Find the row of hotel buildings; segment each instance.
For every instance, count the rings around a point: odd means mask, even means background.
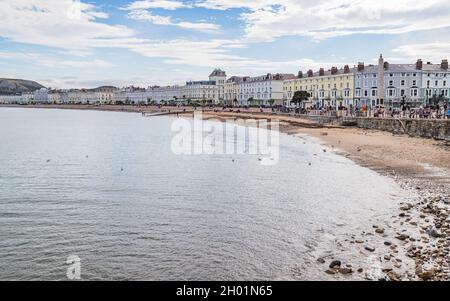
[[[290,105],[295,92],[302,91],[309,93],[309,99],[304,102],[304,106],[360,107],[364,106],[373,107],[381,106],[398,107],[404,104],[415,107],[438,102],[449,102],[450,96],[450,72],[447,59],[438,64],[426,63],[419,59],[415,64],[389,64],[380,56],[378,65],[367,65],[360,63],[353,67],[345,66],[341,68],[334,67],[329,70],[321,69],[316,72],[309,70],[304,74],[301,70],[297,75],[291,74],[269,74],[257,77],[241,76],[233,76],[228,78],[225,72],[219,69],[214,70],[208,80],[187,82],[184,86],[152,87],[145,89],[131,87],[122,89],[111,87],[102,87],[90,90],[52,90],[42,89],[29,94],[0,96],[0,103],[55,103],[148,104],[175,103],[190,103],[234,105]]]

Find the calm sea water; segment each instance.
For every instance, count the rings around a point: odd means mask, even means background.
[[[1,108],[0,113],[0,280],[66,280],[67,256],[75,255],[81,258],[82,280],[246,280],[319,279],[323,276],[323,267],[317,266],[316,257],[333,252],[344,254],[351,260],[365,260],[363,255],[336,247],[343,239],[389,217],[389,213],[403,193],[394,182],[329,151],[325,153],[317,142],[281,134],[280,163],[274,166],[262,166],[256,156],[174,156],[171,151],[172,134],[170,128],[173,119],[168,117],[144,118],[137,114],[101,112]]]

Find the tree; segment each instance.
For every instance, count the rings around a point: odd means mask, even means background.
[[[271,105],[269,106],[273,106],[275,102],[275,100],[273,99],[271,99],[267,102]]]
[[[294,94],[291,102],[295,104],[301,105],[300,104],[304,101],[309,99],[310,95],[308,92],[304,91],[296,91]]]

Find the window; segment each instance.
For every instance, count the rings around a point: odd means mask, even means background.
[[[393,86],[394,85],[394,81],[392,80],[389,81],[389,86]]]
[[[435,84],[435,86],[438,86],[438,81],[436,79]]]
[[[378,96],[377,95],[377,91],[376,90],[372,90],[372,97]]]
[[[405,96],[405,91],[403,88],[401,91],[401,96]]]
[[[416,86],[417,85],[417,81],[415,80],[413,80],[413,86]]]
[[[401,86],[405,86],[405,80],[402,80],[401,82]]]
[[[443,85],[445,88],[446,84],[446,81],[443,81]]]

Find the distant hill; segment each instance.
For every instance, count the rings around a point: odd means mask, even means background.
[[[0,78],[0,94],[16,94],[20,93],[33,92],[40,89],[45,87],[38,83],[33,81],[17,79],[4,79]]]

